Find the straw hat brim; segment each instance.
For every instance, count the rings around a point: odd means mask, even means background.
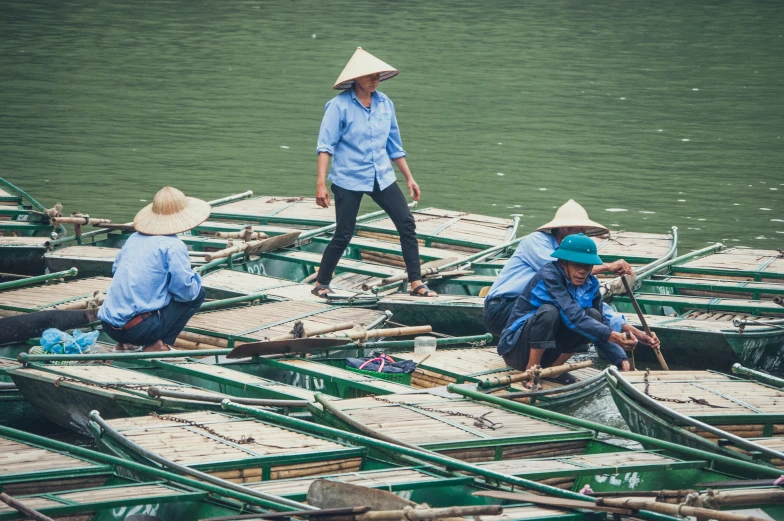
[[[134,228],[139,232],[148,235],[172,235],[190,230],[207,220],[211,212],[211,206],[206,201],[191,197],[187,197],[187,204],[183,210],[173,214],[163,215],[153,212],[153,203],[149,204],[137,213],[133,221]]]
[[[362,74],[357,75],[352,78],[343,80],[341,79],[337,80],[340,81],[334,85],[333,90],[344,90],[352,87],[355,79],[359,77],[364,76],[368,74],[374,74],[375,72],[370,73]],[[383,81],[391,78],[399,74],[399,71],[395,70],[390,70],[388,71],[375,71],[380,73],[379,81]]]
[[[609,234],[609,229],[598,223],[589,219],[581,219],[577,218],[573,219],[559,219],[557,218],[539,227],[536,231],[541,231],[547,233],[551,233],[552,229],[568,227],[576,227],[585,228],[585,235],[590,236],[597,236]]]

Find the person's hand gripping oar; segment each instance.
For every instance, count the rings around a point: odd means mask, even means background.
[[[641,309],[625,276],[621,276],[620,278],[641,323],[645,332],[649,337],[653,336]],[[654,351],[661,366],[665,371],[670,371],[661,353],[660,348],[654,347]]]

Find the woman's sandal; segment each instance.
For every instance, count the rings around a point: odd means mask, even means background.
[[[327,299],[329,295],[335,293],[329,285],[317,284],[311,291],[312,294],[321,298]]]
[[[428,297],[430,298],[439,296],[435,291],[429,289],[427,285],[424,283],[412,289],[408,295],[418,297]]]

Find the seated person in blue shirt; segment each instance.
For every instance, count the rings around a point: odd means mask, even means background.
[[[637,339],[612,330],[602,308],[602,299],[598,279],[591,273],[592,267],[603,264],[593,240],[583,234],[574,234],[566,237],[550,256],[558,260],[550,262],[537,272],[519,296],[498,344],[498,352],[507,364],[518,370],[526,370],[536,365],[547,367],[564,364],[574,353],[588,351],[588,343],[592,342],[601,348],[612,364],[619,365],[626,356],[623,348],[630,349],[636,345]],[[559,381],[565,384],[577,381],[566,372]]]
[[[484,324],[488,332],[496,336],[500,335],[508,320],[517,298],[537,271],[552,260],[551,255],[565,237],[571,234],[583,233],[590,236],[609,234],[609,230],[600,224],[590,220],[584,208],[572,199],[557,209],[554,219],[522,239],[515,252],[503,268],[486,296],[484,303]],[[658,345],[658,340],[650,337],[640,330],[626,323],[625,318],[603,303],[603,311],[615,331],[629,331],[638,341],[648,345]],[[592,267],[592,274],[612,272],[618,275],[631,274],[632,268],[625,260],[618,260]],[[628,361],[624,360],[619,369],[629,370]]]
[[[389,215],[398,232],[412,297],[434,297],[438,295],[422,282],[415,222],[404,195],[396,183],[392,162],[396,164],[406,180],[408,191],[415,202],[419,200],[421,192],[408,167],[392,101],[377,89],[379,82],[397,75],[398,70],[358,47],[333,87],[345,90],[327,103],[319,134],[317,148],[317,179],[316,202],[320,207],[329,208],[330,196],[326,186],[326,175],[331,157],[332,163],[329,177],[335,197],[336,227],[333,237],[323,253],[313,293],[324,298],[333,292],[329,285],[338,262],[353,236],[362,195],[368,195]]]
[[[187,247],[175,234],[189,230],[206,220],[210,213],[210,205],[204,201],[186,196],[174,187],[164,187],[156,194],[152,203],[136,214],[133,223],[136,232],[130,236],[118,254],[113,266],[113,277],[105,300],[98,313],[104,331],[117,342],[116,351],[134,350],[138,346],[144,346],[143,351],[168,351],[187,322],[196,312],[206,297],[200,277],[191,267]]]

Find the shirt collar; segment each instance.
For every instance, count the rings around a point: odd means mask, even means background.
[[[375,107],[376,104],[382,102],[383,98],[377,90],[371,94],[371,105],[370,110],[372,111]],[[357,97],[353,85],[350,89],[350,94],[352,98],[356,103],[367,110],[367,107],[364,107]]]

